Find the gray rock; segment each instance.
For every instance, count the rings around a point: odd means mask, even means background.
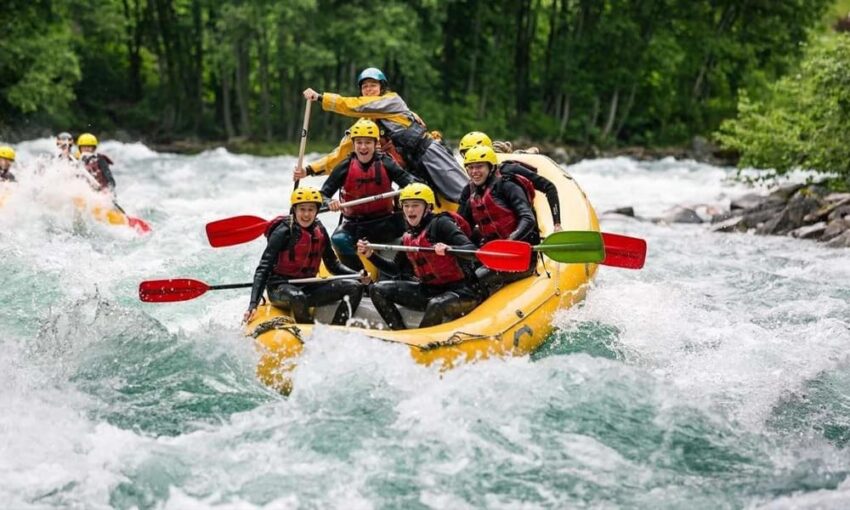
[[[787,201],[805,185],[793,183],[782,186],[770,193],[769,197],[770,197],[784,201]]]
[[[631,217],[635,217],[634,207],[630,206],[626,206],[603,212],[603,215],[612,214],[617,214],[626,216]]]
[[[834,208],[829,214],[827,219],[831,221],[832,220],[841,218],[845,216],[850,215],[850,204],[846,204],[848,205],[844,205]]]
[[[784,204],[776,207],[765,209],[758,209],[743,215],[746,228],[757,228],[781,214],[785,207]]]
[[[837,218],[828,223],[820,239],[821,241],[826,242],[839,236],[850,228],[850,221],[841,218]]]
[[[703,223],[702,218],[692,209],[680,206],[676,206],[665,214],[660,220],[669,223],[676,223],[699,224]]]
[[[728,221],[730,219],[744,216],[743,215],[744,211],[743,209],[732,210],[723,212],[718,214],[711,218],[711,223],[715,224]]]
[[[828,194],[824,197],[824,201],[828,203],[841,202],[845,203],[850,202],[850,193],[840,193],[834,192]]]
[[[825,243],[825,245],[829,247],[840,248],[846,248],[850,247],[850,230],[847,230],[837,237]]]
[[[571,162],[571,158],[567,150],[563,147],[556,147],[550,155],[552,159],[561,164],[568,164]]]
[[[727,218],[726,220],[715,223],[710,227],[710,232],[746,232],[748,229],[745,220],[743,216]]]
[[[757,234],[768,235],[783,235],[804,225],[804,217],[818,209],[821,205],[818,199],[802,194],[796,194],[789,202],[779,215],[767,221],[757,229]]]
[[[704,161],[712,158],[716,148],[714,145],[705,138],[701,136],[695,136],[692,140],[691,147],[695,159],[702,161]]]
[[[755,193],[748,193],[731,201],[730,206],[731,210],[743,209],[745,210],[759,207],[763,203],[767,201],[768,197]]]
[[[790,236],[801,239],[809,239],[818,237],[825,231],[826,227],[826,222],[820,222],[815,224],[811,225],[804,226],[796,229],[790,232]]]

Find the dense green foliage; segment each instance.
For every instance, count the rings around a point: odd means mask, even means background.
[[[794,64],[809,29],[820,24],[831,0],[393,0],[378,2],[354,0],[8,0],[0,24],[0,128],[13,129],[25,121],[58,129],[109,131],[122,129],[155,138],[198,136],[204,138],[295,139],[300,128],[304,87],[353,94],[355,73],[369,65],[383,67],[396,91],[433,127],[455,137],[474,127],[502,137],[571,142],[657,144],[684,141],[694,134],[711,132],[736,110],[739,89],[757,94]],[[346,121],[335,116],[315,114],[313,133],[326,139],[337,138]]]
[[[739,119],[724,121],[717,136],[722,144],[741,153],[741,165],[773,169],[779,175],[798,168],[809,169],[839,174],[850,183],[850,34],[842,34],[813,43],[808,49],[798,71],[790,74],[770,87],[770,94],[762,101],[753,101],[743,94],[739,103]]]

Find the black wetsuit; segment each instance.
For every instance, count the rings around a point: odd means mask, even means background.
[[[0,172],[0,181],[9,182],[16,182],[16,179],[14,175],[8,170],[4,171],[6,172]]]
[[[356,241],[364,237],[372,242],[379,243],[391,242],[401,236],[405,230],[404,221],[400,212],[396,212],[391,214],[375,218],[351,218],[343,216],[343,220],[334,232],[331,239],[341,261],[350,267],[360,271],[363,267],[356,253]],[[331,173],[320,190],[326,202],[343,187],[347,177],[350,163],[352,158],[357,157],[352,154],[337,166]],[[415,177],[397,165],[392,158],[377,151],[375,157],[381,157],[381,162],[390,180],[396,183],[400,188],[418,181]]]
[[[553,217],[553,223],[558,226],[561,222],[559,197],[556,185],[548,179],[540,175],[535,171],[518,162],[512,161],[505,161],[499,167],[499,173],[504,176],[519,175],[529,180],[533,185],[536,190],[545,194]]]
[[[471,182],[463,192],[458,212],[462,216],[474,227],[476,223],[469,205],[470,194],[483,195],[489,187],[492,187],[492,194],[494,201],[512,210],[517,218],[517,226],[507,239],[512,240],[524,241],[534,245],[538,244],[540,240],[537,223],[531,204],[522,187],[504,177],[497,176],[495,172],[491,172],[489,177],[482,186],[476,186]],[[492,293],[507,284],[530,276],[534,273],[536,266],[536,257],[532,255],[528,269],[521,272],[498,272],[482,266],[475,271],[478,282],[488,293]]]
[[[382,276],[388,276],[394,279],[379,282],[373,285],[370,291],[370,295],[376,308],[389,327],[395,330],[407,328],[396,304],[425,312],[418,327],[426,327],[444,323],[464,315],[476,307],[481,302],[481,295],[473,284],[474,274],[471,262],[475,255],[445,255],[449,257],[458,257],[461,267],[468,276],[466,280],[444,285],[434,285],[412,280],[414,274],[413,267],[407,255],[403,252],[399,252],[392,262],[373,254],[369,259],[381,272]],[[427,213],[419,227],[412,227],[407,231],[414,236],[420,235],[422,228],[429,228],[428,238],[432,245],[442,242],[454,248],[466,250],[475,250],[476,246],[458,227],[450,217]]]
[[[282,221],[269,235],[268,243],[255,272],[249,309],[256,309],[266,285],[271,304],[279,308],[291,310],[298,323],[312,323],[309,308],[340,301],[331,324],[343,325],[356,310],[361,300],[364,287],[356,279],[302,284],[289,284],[284,281],[290,278],[273,272],[280,253],[291,248],[291,240],[301,237],[301,227],[295,222]],[[327,232],[318,220],[309,228],[321,228],[327,241],[321,256],[326,268],[333,274],[353,274],[357,272],[340,263],[331,248]],[[348,295],[348,304],[342,299]]]

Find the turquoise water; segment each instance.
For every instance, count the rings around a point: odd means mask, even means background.
[[[205,244],[204,223],[240,213],[271,217],[287,202],[293,158],[256,158],[215,151],[192,157],[154,153],[139,145],[108,143],[102,149],[115,159],[120,201],[127,210],[151,221],[156,232],[147,239],[74,217],[64,204],[80,189],[59,177],[24,177],[21,192],[0,213],[0,343],[0,502],[4,508],[453,508],[845,508],[850,506],[850,359],[850,253],[792,239],[712,234],[700,225],[665,225],[606,217],[604,230],[646,238],[651,248],[647,265],[641,272],[602,268],[585,304],[556,316],[557,333],[533,356],[468,365],[443,374],[414,364],[405,349],[355,335],[325,334],[309,345],[295,375],[296,391],[287,399],[268,390],[254,379],[255,353],[237,326],[248,299],[244,290],[213,292],[190,302],[164,305],[142,304],[135,297],[139,280],[183,276],[215,283],[250,281],[263,242],[214,251]],[[641,216],[657,216],[673,204],[721,204],[745,189],[728,181],[729,170],[673,160],[643,164],[620,159],[589,162],[569,168],[600,211],[631,204]],[[51,149],[47,139],[21,145],[21,166],[32,167],[37,154]]]

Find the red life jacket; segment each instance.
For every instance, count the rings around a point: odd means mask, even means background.
[[[533,183],[527,178],[521,175],[513,173],[502,174],[497,171],[497,175],[499,178],[513,182],[521,187],[524,191],[531,205],[533,206],[535,194],[535,188]],[[511,163],[519,164],[524,167],[534,170],[536,174],[536,169],[520,163],[513,161]]]
[[[405,253],[413,267],[415,275],[423,284],[436,286],[449,284],[463,281],[466,277],[456,257],[450,255],[440,256],[430,250],[421,252],[411,252]],[[410,232],[405,233],[402,240],[404,246],[433,247],[432,243],[428,238],[431,224],[414,237]],[[437,220],[432,218],[432,222]]]
[[[506,239],[517,228],[518,220],[516,213],[511,209],[496,202],[492,194],[495,183],[488,186],[484,194],[480,196],[473,192],[470,196],[468,204],[473,218],[484,240],[499,239]]]
[[[450,217],[459,228],[467,237],[471,239],[472,235],[472,229],[467,220],[461,215],[454,211],[444,211],[438,215],[446,215]]]
[[[407,164],[402,156],[396,148],[393,142],[389,137],[383,136],[380,141],[380,146],[381,152],[391,157],[396,164],[402,169],[406,169]]]
[[[328,240],[324,230],[319,223],[315,223],[311,229],[306,229],[299,226],[296,228],[300,233],[297,239],[291,240],[288,247],[280,252],[274,270],[276,274],[289,278],[313,277],[318,273],[322,255]],[[272,231],[268,230],[267,235]]]
[[[381,161],[380,156],[376,156],[367,168],[353,155],[350,161],[347,175],[340,192],[342,202],[350,201],[391,191],[392,183]],[[375,218],[392,214],[394,210],[394,202],[392,198],[388,198],[356,206],[347,211],[345,215],[346,218]]]
[[[112,164],[112,162],[107,156],[100,154],[94,154],[87,158],[83,158],[85,168],[98,184],[100,189],[107,189],[109,184],[101,168],[100,163],[101,158],[108,164]]]

